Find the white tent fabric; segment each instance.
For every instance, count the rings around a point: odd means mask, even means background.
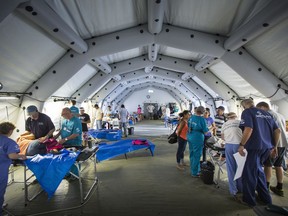
[[[113,81],[120,84],[125,76],[125,82],[135,82],[135,73],[142,77],[158,71],[174,76],[177,82],[175,94],[185,88],[190,98],[198,98],[210,105],[207,98],[212,98],[212,108],[218,105],[214,102],[219,99],[226,102],[231,110],[236,110],[238,99],[250,97],[260,100],[270,100],[287,119],[288,117],[287,109],[288,105],[288,3],[284,0],[275,1],[269,0],[176,0],[68,0],[24,0],[0,2],[0,78],[3,88],[0,92],[0,121],[10,120],[17,124],[23,121],[23,108],[32,103],[43,109],[45,102],[53,101],[53,95],[65,98],[75,97],[79,105],[86,100],[102,103],[102,99],[94,97],[102,92],[112,93],[114,89],[105,90],[105,86],[112,86]],[[3,100],[3,96],[19,95],[19,100]],[[182,96],[175,99],[180,105],[188,98]],[[158,78],[157,82],[148,84],[158,86],[161,79]],[[145,86],[146,80],[140,83]],[[116,91],[116,96],[122,93]],[[131,89],[138,87],[131,85]]]

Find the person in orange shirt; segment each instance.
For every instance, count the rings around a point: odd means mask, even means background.
[[[189,111],[188,110],[184,110],[183,112],[179,114],[180,120],[177,130],[178,140],[178,147],[176,155],[177,167],[180,170],[184,170],[184,166],[189,166],[188,164],[184,163],[184,154],[186,147],[187,143],[187,139],[188,125],[187,123],[190,116],[191,115]]]

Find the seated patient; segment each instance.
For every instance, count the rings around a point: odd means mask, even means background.
[[[56,140],[61,134],[61,138],[58,142],[63,145],[63,147],[67,148],[72,147],[81,148],[82,144],[82,125],[80,120],[78,117],[74,116],[70,109],[66,107],[62,109],[62,113],[61,114],[64,119],[62,122],[62,125],[60,130],[57,135],[53,136]]]

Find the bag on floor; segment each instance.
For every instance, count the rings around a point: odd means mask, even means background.
[[[204,183],[205,184],[213,184],[214,182],[214,173],[215,167],[213,163],[209,161],[205,161],[200,164],[201,170],[201,174],[200,176],[202,180]]]

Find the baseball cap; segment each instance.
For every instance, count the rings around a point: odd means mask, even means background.
[[[79,110],[84,110],[84,107],[80,107]]]
[[[224,111],[226,109],[222,106],[218,106],[220,107],[216,108]]]
[[[29,113],[38,112],[38,110],[36,106],[32,105],[31,105],[27,107],[27,111],[28,115]]]

